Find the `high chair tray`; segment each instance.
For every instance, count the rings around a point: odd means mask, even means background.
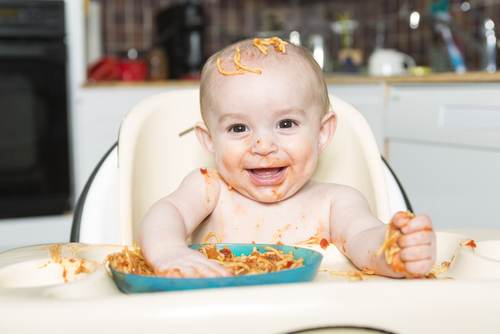
[[[67,259],[61,264],[52,259],[48,249],[54,245],[37,245],[11,250],[0,254],[0,333],[52,333],[59,328],[66,328],[73,334],[122,332],[127,333],[234,333],[291,334],[301,330],[335,326],[357,326],[381,329],[393,333],[497,333],[500,310],[500,229],[473,229],[437,232],[437,264],[452,261],[448,271],[437,275],[438,279],[395,279],[363,274],[360,280],[348,275],[358,269],[331,243],[325,250],[318,245],[297,245],[297,247],[317,251],[324,256],[315,279],[310,282],[287,284],[270,284],[225,288],[126,294],[120,291],[102,263],[108,254],[121,251],[123,245],[91,245],[79,243],[61,244],[61,257]],[[82,260],[96,263],[87,273],[78,269]],[[478,245],[474,250],[459,244],[470,238]]]
[[[317,275],[319,267],[323,258],[322,254],[311,249],[302,248],[291,246],[264,244],[217,244],[215,248],[222,249],[226,246],[237,256],[244,254],[249,256],[255,246],[261,253],[265,252],[264,247],[273,247],[286,253],[293,252],[295,259],[303,258],[304,266],[292,269],[262,274],[252,275],[211,278],[172,278],[148,276],[123,273],[117,270],[111,269],[114,280],[121,291],[128,293],[136,293],[166,291],[199,289],[270,284],[308,282],[313,281]],[[202,247],[204,245],[191,245],[190,248],[195,249]]]

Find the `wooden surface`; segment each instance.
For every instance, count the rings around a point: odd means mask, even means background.
[[[405,83],[405,84],[418,83],[464,83],[487,82],[500,82],[500,71],[492,73],[482,72],[471,72],[463,74],[449,73],[440,73],[417,76],[411,75],[387,77],[377,77],[350,75],[351,76],[341,75],[334,75],[326,76],[326,80],[327,84],[358,84],[382,82],[386,82],[390,84]]]
[[[362,84],[384,82],[391,84],[397,84],[402,83],[406,84],[417,83],[473,83],[500,82],[500,71],[492,73],[482,72],[469,72],[464,74],[448,73],[439,73],[420,76],[409,75],[389,77],[374,77],[363,75],[330,74],[325,76],[327,84]],[[136,86],[140,87],[157,86],[195,86],[199,85],[199,81],[195,80],[170,80],[166,81],[147,81],[143,82],[123,81],[112,81],[90,82],[85,83],[83,87],[132,87]]]

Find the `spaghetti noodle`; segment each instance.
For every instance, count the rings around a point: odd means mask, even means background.
[[[286,253],[273,247],[267,246],[263,248],[268,252],[261,253],[255,246],[249,255],[241,254],[241,256],[236,256],[226,245],[221,249],[216,248],[216,244],[212,243],[201,247],[195,250],[202,253],[209,259],[231,269],[236,276],[243,275],[250,275],[281,271],[282,270],[297,268],[303,266],[303,258],[295,259],[292,252]],[[127,246],[120,252],[109,254],[104,261],[104,264],[109,263],[110,267],[116,270],[129,274],[134,274],[150,276],[155,276],[154,272],[146,263],[139,248],[134,242],[134,247],[130,250]],[[205,239],[204,244],[210,237],[215,237],[218,243],[222,242],[219,236],[216,232],[210,232]],[[171,271],[178,271],[176,268]],[[175,277],[181,277],[180,274]]]
[[[197,251],[201,252],[208,258],[226,267],[234,270],[234,276],[245,275],[250,275],[283,271],[281,270],[291,269],[303,266],[303,258],[295,259],[292,251],[286,254],[286,253],[273,247],[267,246],[263,248],[268,252],[261,253],[257,247],[253,247],[252,251],[249,255],[241,254],[241,256],[237,256],[226,246],[221,249],[216,248],[214,243],[197,249]]]
[[[396,262],[400,262],[399,253],[401,249],[398,245],[397,241],[402,234],[401,230],[393,225],[392,221],[388,224],[385,236],[385,240],[375,255],[379,256],[384,253],[386,263],[389,264],[396,270],[401,265]],[[406,214],[409,219],[413,218],[414,214],[407,210]]]
[[[150,276],[154,276],[154,273],[152,269],[148,267],[143,257],[141,252],[136,243],[134,243],[134,246],[131,251],[128,246],[124,246],[124,249],[120,252],[113,253],[108,255],[105,259],[103,263],[104,265],[109,262],[110,267],[116,270],[129,274],[134,274]]]
[[[305,241],[300,242],[297,244],[318,244],[320,245],[322,249],[326,250],[330,242],[324,238],[321,239],[317,237],[311,237],[311,238]]]
[[[224,75],[236,75],[243,74],[247,71],[259,74],[263,73],[260,70],[251,68],[241,63],[241,51],[238,46],[235,46],[236,52],[234,58],[234,62],[236,66],[236,71],[226,71],[222,68],[221,63],[221,58],[217,58],[217,67],[220,73]],[[262,40],[255,38],[252,43],[255,46],[265,55],[267,55],[267,47],[264,45],[272,45],[275,47],[275,51],[279,52],[286,53],[285,47],[288,43],[284,41],[277,37],[274,37]]]
[[[470,239],[465,240],[464,242],[460,243],[460,246],[464,247],[468,247],[473,251],[475,252],[475,248],[478,246],[475,243],[475,241],[469,238]]]
[[[400,229],[394,226],[391,220],[387,227],[385,236],[385,240],[375,255],[379,256],[384,253],[386,263],[392,266],[395,272],[404,272],[404,265],[398,253],[402,250],[398,245],[398,240],[402,233]],[[453,259],[449,262],[445,261],[440,265],[435,264],[431,270],[423,277],[419,277],[417,278],[437,279],[436,275],[442,274],[448,270]],[[460,244],[463,246],[467,246],[473,249],[472,244],[475,246],[474,242],[469,239]],[[407,210],[406,215],[408,219],[415,217],[415,215]],[[399,213],[403,214],[405,213],[401,212]]]

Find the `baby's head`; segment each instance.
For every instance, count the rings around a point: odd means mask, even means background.
[[[336,116],[330,109],[328,95],[322,71],[310,52],[305,48],[291,44],[285,45],[285,53],[275,51],[274,45],[267,46],[267,56],[248,39],[227,47],[211,57],[203,68],[200,91],[201,110],[204,123],[198,123],[195,128],[197,136],[206,151],[215,159],[220,175],[230,186],[243,195],[261,202],[274,202],[288,198],[297,192],[311,176],[316,166],[317,157],[330,141],[336,126]],[[238,61],[236,46],[241,50],[239,62],[248,68],[261,72],[260,74],[244,70],[244,74],[227,75],[222,73],[237,71],[235,60]],[[218,58],[222,59],[218,67]]]
[[[279,70],[284,75],[288,75],[293,74],[292,77],[297,80],[307,80],[311,103],[318,103],[319,117],[324,116],[330,109],[330,104],[326,85],[322,71],[320,67],[310,51],[303,46],[299,46],[289,43],[285,46],[285,53],[280,52],[276,52],[273,45],[267,46],[267,55],[263,53],[260,49],[253,44],[253,39],[247,39],[235,43],[226,47],[213,55],[206,63],[203,68],[200,87],[200,98],[201,114],[206,123],[206,115],[217,108],[217,103],[220,96],[219,93],[224,97],[225,93],[221,88],[221,84],[225,81],[234,80],[232,75],[225,75],[220,72],[217,67],[217,59],[221,58],[221,68],[228,72],[236,71],[236,66],[234,61],[234,57],[237,53],[236,46],[241,50],[241,57],[240,62],[248,67],[259,70],[264,74],[270,70],[277,70],[279,76]],[[257,74],[245,71],[245,74],[238,74],[235,76],[252,76]]]

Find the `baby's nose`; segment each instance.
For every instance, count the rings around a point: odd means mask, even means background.
[[[275,143],[271,140],[269,139],[261,138],[256,140],[255,140],[252,146],[252,153],[262,155],[268,155],[277,151],[277,147]]]

